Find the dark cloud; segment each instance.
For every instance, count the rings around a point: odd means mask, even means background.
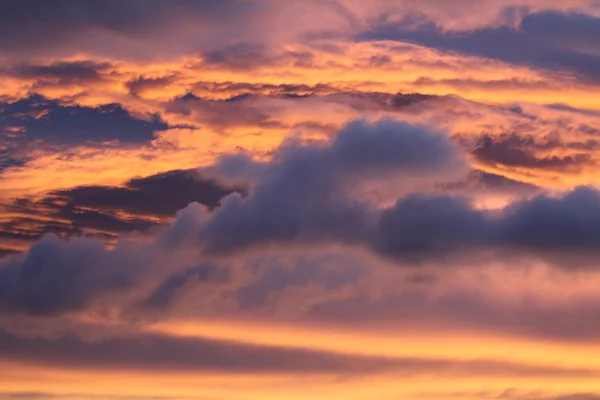
[[[528,195],[539,193],[542,189],[532,184],[527,183],[511,179],[504,176],[490,173],[478,170],[471,171],[466,179],[459,181],[439,184],[439,188],[445,191],[468,191],[481,191],[485,193],[523,194]]]
[[[281,84],[259,83],[237,82],[228,81],[222,82],[200,81],[193,84],[193,91],[206,92],[211,94],[218,93],[237,95],[241,93],[262,94],[267,94],[273,97],[297,96],[336,93],[340,90],[327,84],[318,84],[314,85],[300,84]]]
[[[426,77],[421,77],[414,82],[414,84],[423,87],[432,87],[438,85],[448,86],[460,88],[478,88],[486,90],[504,90],[517,89],[522,90],[526,88],[533,90],[548,89],[549,85],[547,81],[537,80],[527,80],[514,78],[509,79],[482,80],[465,78],[445,79],[434,79]]]
[[[194,170],[175,170],[142,178],[134,178],[128,181],[124,187],[92,186],[84,186],[51,193],[50,199],[62,202],[66,202],[68,206],[79,208],[91,208],[108,211],[124,211],[131,214],[161,216],[174,216],[177,211],[184,208],[191,202],[197,202],[212,208],[219,206],[220,199],[234,191],[245,193],[243,188],[231,188],[225,187],[215,180],[204,178]]]
[[[475,208],[467,198],[434,194],[410,195],[399,199],[393,207],[381,209],[362,198],[359,188],[366,183],[389,181],[402,177],[421,179],[430,175],[439,181],[464,163],[454,143],[445,136],[432,133],[423,128],[387,120],[372,125],[362,122],[349,123],[329,144],[318,143],[301,146],[297,143],[286,143],[278,150],[270,164],[257,165],[257,176],[246,199],[236,195],[228,196],[223,205],[208,217],[201,227],[201,238],[205,251],[224,254],[251,247],[300,242],[322,242],[330,241],[364,245],[385,256],[409,262],[455,255],[466,249],[513,249],[538,253],[545,256],[580,253],[566,265],[577,267],[576,259],[595,253],[600,241],[600,215],[595,210],[600,208],[600,194],[593,189],[583,187],[556,198],[543,195],[516,202],[502,210],[488,211]],[[514,185],[516,183],[482,174],[479,179],[489,185]],[[234,164],[246,169],[247,162]]]
[[[395,206],[384,211],[381,215],[372,245],[380,253],[393,258],[404,259],[408,261],[418,261],[423,258],[430,257],[436,257],[479,242],[487,237],[485,220],[483,215],[474,211],[467,202],[459,198],[440,196],[426,196],[412,195],[397,202]]]
[[[366,232],[367,217],[365,207],[360,201],[348,200],[346,194],[352,188],[369,179],[380,180],[399,174],[416,177],[438,174],[445,169],[451,171],[462,168],[464,162],[454,144],[444,134],[432,133],[425,128],[385,119],[373,125],[363,122],[353,122],[343,128],[328,146],[319,143],[311,145],[284,144],[246,199],[236,196],[229,196],[221,208],[215,212],[205,227],[203,237],[209,248],[215,251],[223,251],[255,244],[292,241],[296,239],[323,240],[330,238],[344,238],[349,241],[361,240]]]
[[[600,193],[592,189],[581,187],[560,198],[549,197],[544,195],[516,202],[499,212],[488,212],[474,209],[463,199],[446,196],[427,196],[415,195],[398,201],[396,205],[382,214],[373,246],[384,254],[403,259],[404,257],[419,259],[475,248],[508,248],[548,255],[550,261],[555,261],[566,267],[577,268],[591,254],[596,254],[600,239],[600,214],[595,211],[600,205]],[[572,255],[565,259],[558,257],[560,253]]]
[[[260,97],[244,94],[225,100],[214,100],[201,98],[192,94],[189,94],[175,99],[167,104],[165,112],[187,116],[198,122],[209,124],[214,129],[224,129],[233,127],[246,126],[256,127],[264,129],[277,128],[285,128],[285,124],[275,118],[277,111],[272,107],[268,107],[263,104],[256,104]]]
[[[0,258],[5,257],[9,255],[13,255],[21,253],[17,250],[8,248],[0,248]]]
[[[115,141],[123,145],[140,144],[154,139],[155,132],[168,129],[168,125],[157,115],[148,115],[145,120],[132,115],[119,104],[106,104],[96,108],[64,104],[36,95],[13,102],[0,102],[0,137],[4,142],[0,157],[9,165],[27,160],[29,151],[39,145],[66,147],[83,144],[99,144],[110,141]]]
[[[264,129],[315,129],[329,133],[340,126],[310,120],[288,125],[282,117],[289,106],[300,106],[304,100],[308,102],[317,98],[325,103],[338,103],[360,112],[398,112],[409,106],[437,98],[436,96],[413,93],[402,93],[364,92],[339,88],[328,85],[306,85],[284,84],[276,85],[261,83],[256,84],[223,82],[203,82],[196,83],[192,89],[193,92],[174,99],[165,104],[165,112],[184,116],[194,124],[207,124],[213,129],[226,131],[235,127],[250,127]],[[228,98],[215,98],[215,94],[227,94]],[[270,101],[277,98],[278,102]]]
[[[72,46],[75,50],[82,45],[79,40],[91,35],[104,33],[111,35],[113,39],[120,37],[137,40],[148,41],[160,39],[169,33],[173,33],[178,27],[191,24],[193,22],[211,26],[221,23],[243,23],[243,17],[248,16],[259,9],[260,3],[250,1],[226,0],[205,0],[199,1],[177,0],[153,0],[150,5],[147,1],[134,0],[126,2],[115,0],[109,0],[98,3],[83,3],[76,0],[54,0],[46,2],[35,0],[26,0],[19,2],[0,2],[0,46],[4,51],[19,52],[34,50],[40,52]],[[109,50],[91,41],[92,49]]]
[[[3,219],[0,223],[0,238],[26,244],[37,240],[45,234],[51,233],[64,238],[76,236],[97,237],[101,239],[114,239],[117,233],[137,231],[144,232],[159,224],[161,220],[174,217],[177,211],[194,202],[203,204],[211,209],[219,205],[220,199],[236,190],[245,195],[246,189],[239,187],[235,189],[208,178],[204,178],[193,170],[175,170],[151,176],[131,179],[122,187],[100,186],[85,186],[52,192],[39,200],[21,198],[4,205],[0,210],[17,216]]]
[[[553,147],[560,148],[562,143],[556,142],[549,142],[542,145],[538,144],[532,136],[527,136],[512,134],[493,137],[489,135],[483,135],[480,139],[477,147],[472,153],[476,159],[486,164],[493,165],[502,165],[510,167],[533,168],[568,171],[576,170],[585,165],[594,165],[590,155],[581,153],[563,156],[537,156],[533,151],[548,149]]]
[[[45,84],[66,85],[78,84],[83,85],[91,84],[100,82],[106,79],[107,70],[113,66],[109,63],[98,63],[91,61],[62,61],[46,65],[40,64],[20,64],[3,69],[4,73],[10,76],[23,79],[37,80],[37,86],[41,86]]]
[[[309,52],[304,52],[286,51],[274,53],[269,51],[265,45],[254,43],[242,42],[202,53],[202,65],[207,66],[237,70],[244,70],[267,66],[275,65],[284,63],[294,67],[307,67],[311,65],[313,60],[313,54]]]
[[[552,109],[563,111],[566,111],[578,114],[589,116],[596,117],[600,116],[600,111],[595,110],[591,109],[585,109],[573,107],[566,104],[557,103],[553,104],[549,104],[545,106]]]
[[[167,86],[173,83],[176,79],[176,75],[170,75],[161,77],[151,78],[139,77],[126,83],[126,86],[129,90],[130,94],[137,96],[142,96],[146,90],[159,89]]]
[[[600,55],[600,46],[597,39],[600,34],[600,19],[596,16],[580,13],[561,13],[548,11],[526,15],[521,22],[520,29],[535,39],[552,43],[556,46],[563,49],[573,49],[585,53]]]
[[[26,255],[8,260],[0,266],[0,311],[6,313],[23,312],[36,315],[53,314],[77,310],[85,307],[100,294],[115,291],[130,289],[134,284],[130,274],[133,268],[127,265],[128,260],[125,255],[106,253],[101,242],[89,240],[70,245],[53,236],[47,236],[30,247]]]
[[[39,211],[32,207],[28,212],[35,215],[29,216],[22,216],[5,218],[0,224],[0,238],[8,242],[14,242],[24,245],[29,244],[41,238],[44,234],[51,233],[62,238],[66,238],[74,236],[81,236],[96,237],[106,239],[116,236],[107,232],[144,230],[153,224],[141,220],[123,221],[105,214],[89,211],[83,211],[79,214],[70,210],[61,210],[39,218],[35,216]],[[106,230],[103,232],[86,232],[85,228]],[[71,221],[61,219],[71,217]]]
[[[421,14],[409,14],[399,21],[391,21],[384,17],[370,30],[357,35],[357,40],[392,40],[413,42],[438,49],[461,52],[516,63],[530,64],[541,68],[569,70],[586,78],[597,80],[600,76],[600,49],[597,45],[596,32],[600,31],[600,19],[586,14],[565,14],[553,12],[540,12],[526,15],[517,28],[506,26],[478,29],[471,31],[445,31]]]
[[[343,92],[339,95],[349,97],[351,107],[361,111],[374,111],[375,109],[389,111],[394,111],[400,108],[419,103],[436,98],[436,96],[430,95],[425,95],[418,93],[399,93],[393,94],[378,92],[366,92],[356,91],[352,92]],[[367,101],[367,104],[361,103],[362,100]],[[358,102],[354,102],[353,100],[358,100]],[[374,104],[375,108],[372,108]]]

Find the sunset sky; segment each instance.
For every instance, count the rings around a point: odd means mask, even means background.
[[[0,0],[0,400],[600,400],[600,0]]]

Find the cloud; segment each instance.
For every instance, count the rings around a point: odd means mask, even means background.
[[[513,134],[511,135],[502,135],[495,137],[488,135],[483,135],[480,139],[478,145],[472,153],[477,160],[489,165],[500,165],[510,167],[540,169],[566,171],[577,171],[580,167],[593,165],[593,161],[590,154],[580,153],[562,156],[553,155],[549,156],[536,156],[534,151],[541,146],[535,142],[533,137]],[[549,148],[554,147],[558,149],[561,147],[561,143],[556,142],[554,143],[547,143],[544,147]]]
[[[388,20],[384,17],[370,29],[358,35],[356,40],[392,40],[412,42],[437,49],[460,52],[473,55],[496,59],[512,63],[528,64],[549,70],[558,69],[571,71],[586,79],[599,80],[600,54],[595,42],[596,33],[600,28],[600,19],[587,14],[570,14],[545,11],[525,15],[517,27],[505,25],[468,30],[445,30],[423,15],[416,13],[404,15],[400,20]]]
[[[223,101],[203,99],[192,94],[188,94],[170,102],[166,108],[166,113],[177,114],[188,117],[191,117],[193,121],[209,124],[214,129],[219,129],[248,126],[266,129],[284,127],[283,123],[276,119],[271,115],[276,111],[268,107],[261,107],[261,105],[256,103],[256,98],[244,95]]]
[[[88,85],[105,81],[107,72],[112,66],[109,62],[98,63],[90,60],[86,61],[59,61],[49,64],[31,64],[23,63],[5,68],[3,72],[8,75],[16,78],[37,81],[36,86],[56,84],[54,85],[70,85],[74,84],[81,85]]]
[[[189,268],[183,271],[174,273],[164,279],[139,305],[145,309],[165,309],[172,305],[178,295],[184,290],[192,286],[196,283],[204,283],[213,284],[225,281],[229,278],[228,271],[213,264],[204,263],[198,266]]]
[[[190,202],[197,202],[213,208],[218,206],[221,198],[236,191],[244,193],[244,189],[237,189],[226,187],[219,182],[212,179],[207,179],[194,170],[174,170],[142,178],[131,178],[123,187],[97,186],[85,186],[53,192],[49,195],[49,199],[67,203],[68,206],[79,208],[90,208],[108,211],[124,211],[131,214],[157,216],[173,216],[179,210],[185,208]]]
[[[140,54],[140,50],[148,57],[150,42],[169,36],[172,40],[183,27],[189,28],[208,27],[213,28],[213,33],[219,30],[219,25],[243,24],[244,18],[254,15],[262,8],[260,2],[231,0],[209,0],[194,2],[183,0],[167,1],[161,0],[153,1],[151,5],[144,1],[135,0],[125,3],[114,0],[105,1],[101,4],[86,4],[73,0],[57,0],[50,3],[40,5],[36,0],[26,0],[17,4],[3,3],[0,7],[0,47],[6,52],[20,54],[34,52],[40,54],[74,52],[84,46],[91,52],[127,54],[122,44],[128,41],[131,54]],[[101,39],[112,38],[113,49],[108,48]],[[138,46],[145,48],[131,50],[131,41],[137,42]]]
[[[91,240],[78,240],[70,244],[52,236],[46,236],[31,247],[25,256],[9,259],[0,267],[0,311],[10,313],[23,311],[30,314],[53,314],[77,310],[85,307],[101,293],[129,289],[135,285],[124,254],[114,253],[106,253],[100,242]]]
[[[205,178],[195,170],[174,170],[142,178],[132,178],[121,187],[105,186],[84,186],[47,193],[40,199],[18,198],[7,203],[0,210],[6,215],[0,223],[0,237],[22,243],[31,243],[48,232],[64,238],[82,236],[114,240],[118,233],[138,231],[145,232],[175,216],[176,212],[194,201],[212,209],[220,205],[220,199],[236,190],[241,193],[247,193],[241,185],[228,185],[209,178]]]
[[[300,349],[253,345],[208,339],[175,337],[144,333],[114,337],[101,340],[85,341],[74,335],[63,335],[50,339],[35,337],[20,337],[0,330],[0,356],[5,360],[14,360],[36,364],[98,370],[113,368],[148,371],[204,371],[230,373],[281,373],[312,374],[321,373],[341,375],[371,374],[384,371],[400,373],[404,376],[418,375],[426,372],[438,376],[487,376],[592,377],[597,375],[597,370],[536,366],[490,360],[454,360],[366,356]]]
[[[137,96],[143,96],[144,92],[154,89],[159,89],[167,86],[171,84],[176,81],[176,75],[171,75],[169,76],[165,76],[152,78],[140,77],[127,82],[126,86],[129,90],[130,94]]]
[[[430,196],[414,195],[398,201],[396,205],[382,214],[373,246],[384,254],[402,259],[414,256],[418,259],[476,248],[510,248],[552,257],[564,253],[572,255],[566,259],[554,259],[565,267],[576,268],[587,256],[595,254],[600,237],[595,233],[600,226],[600,216],[593,211],[600,205],[600,193],[593,189],[581,187],[558,198],[541,195],[528,200],[517,201],[498,212],[475,210],[466,200],[448,196]]]
[[[209,249],[221,252],[258,243],[281,242],[292,241],[296,239],[323,240],[334,238],[351,241],[360,240],[367,230],[369,212],[362,201],[345,198],[353,190],[359,190],[365,182],[382,182],[401,175],[417,179],[461,172],[465,165],[457,148],[444,134],[429,131],[425,128],[391,120],[383,120],[372,125],[364,122],[352,122],[341,130],[329,145],[320,143],[312,145],[284,144],[246,199],[234,195],[227,198],[223,205],[208,221],[202,236]]]
[[[510,248],[547,256],[560,253],[594,254],[600,240],[594,232],[600,225],[600,216],[596,217],[593,210],[600,205],[600,196],[596,190],[582,187],[558,197],[543,195],[515,202],[502,209],[493,211],[477,209],[468,198],[435,194],[408,194],[411,190],[406,188],[433,178],[434,183],[429,190],[445,180],[450,183],[464,164],[457,147],[446,136],[404,123],[384,120],[372,125],[362,122],[349,123],[327,144],[322,143],[303,145],[296,143],[284,144],[268,165],[260,165],[259,174],[246,199],[236,195],[227,196],[221,207],[208,217],[200,228],[200,243],[208,253],[226,254],[232,251],[281,244],[329,242],[364,245],[385,256],[404,261],[417,261],[424,259],[459,255],[460,251]],[[372,191],[387,190],[386,185],[404,188],[404,193],[391,208],[378,203]],[[565,231],[569,238],[561,239]]]
[[[106,104],[96,108],[77,105],[69,105],[37,95],[32,95],[16,101],[0,103],[0,137],[5,141],[3,151],[0,155],[6,160],[28,160],[30,152],[40,145],[68,147],[85,144],[89,145],[115,141],[122,145],[142,144],[154,139],[155,132],[168,129],[168,125],[156,114],[138,117],[131,114],[119,104]]]
[[[527,195],[539,194],[543,189],[534,185],[511,179],[504,176],[478,170],[474,170],[469,173],[467,178],[459,181],[439,184],[439,188],[444,191],[453,192],[475,192],[495,194],[500,193],[508,194]]]
[[[292,51],[274,52],[269,52],[265,45],[260,44],[243,42],[205,52],[202,55],[202,66],[223,68],[235,70],[244,70],[277,65],[288,64],[292,67],[311,67],[314,56],[311,52],[306,51],[302,52]]]

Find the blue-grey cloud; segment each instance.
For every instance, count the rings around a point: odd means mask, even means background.
[[[0,206],[0,210],[8,215],[0,223],[0,238],[26,243],[31,243],[49,232],[63,238],[85,236],[92,236],[102,239],[115,239],[118,233],[138,231],[144,232],[160,224],[166,219],[175,217],[176,212],[194,201],[212,209],[218,206],[221,198],[235,191],[246,194],[245,188],[240,186],[236,188],[202,176],[194,170],[175,170],[141,178],[133,178],[120,187],[104,186],[84,186],[51,192],[39,199],[19,198]],[[0,257],[8,254],[0,253]]]
[[[81,241],[71,245],[52,236],[47,236],[30,247],[27,255],[7,260],[0,267],[0,312],[8,313],[21,312],[40,315],[60,313],[84,308],[100,293],[129,289],[135,285],[131,272],[137,266],[127,266],[127,255],[116,253],[106,253],[101,242],[89,240]]]
[[[90,60],[86,61],[60,61],[49,64],[34,64],[22,63],[0,69],[0,71],[9,76],[21,79],[35,80],[35,87],[47,85],[69,85],[73,84],[88,85],[97,83],[103,81],[107,78],[108,70],[112,65],[106,62],[99,63]]]
[[[600,48],[596,40],[600,27],[600,18],[585,14],[566,14],[555,12],[540,12],[526,15],[516,28],[507,25],[491,28],[484,28],[468,31],[446,31],[420,14],[409,14],[399,21],[391,21],[383,18],[369,30],[357,35],[357,40],[392,40],[412,42],[438,49],[459,52],[516,63],[529,64],[539,68],[569,70],[587,79],[599,80],[600,76]]]
[[[390,121],[384,121],[371,125],[360,122],[348,124],[328,145],[283,145],[268,166],[261,165],[263,173],[255,182],[246,198],[234,195],[226,198],[223,205],[208,217],[201,229],[201,242],[206,252],[221,253],[276,244],[308,243],[329,241],[366,246],[379,254],[404,261],[417,261],[454,255],[470,249],[501,249],[508,248],[545,255],[572,254],[560,262],[572,267],[578,266],[585,255],[595,255],[600,244],[600,214],[594,210],[600,209],[600,193],[594,189],[582,187],[558,197],[542,195],[514,203],[502,210],[488,211],[475,208],[468,198],[435,194],[413,194],[399,199],[394,206],[383,209],[360,198],[352,198],[352,189],[359,187],[364,180],[386,179],[391,183],[400,176],[412,177],[425,176],[429,173],[439,177],[460,163],[459,151],[448,138],[417,127]]]
[[[117,141],[123,145],[132,144],[139,144],[153,140],[156,131],[166,130],[169,126],[157,115],[148,115],[146,119],[141,119],[132,115],[119,104],[107,104],[96,108],[76,105],[63,104],[54,100],[50,100],[38,95],[33,95],[16,101],[0,103],[0,137],[4,142],[4,157],[22,158],[27,159],[27,149],[31,146],[41,143],[51,146],[59,146],[66,147],[83,144],[98,144],[109,141]]]
[[[172,1],[162,0],[143,1],[135,0],[124,2],[116,0],[109,0],[98,3],[84,3],[74,0],[53,0],[45,2],[34,0],[26,0],[19,2],[1,2],[0,7],[0,48],[7,52],[19,53],[28,52],[56,52],[68,48],[75,51],[82,46],[81,39],[94,34],[103,33],[109,34],[113,39],[125,38],[142,42],[149,42],[163,38],[174,32],[181,26],[193,23],[214,27],[224,23],[239,24],[244,22],[244,18],[253,15],[262,8],[260,2],[239,0],[203,0],[199,1],[177,0]],[[100,43],[91,41],[87,50],[111,51]]]
[[[343,238],[349,241],[361,241],[368,230],[368,210],[360,200],[346,198],[348,190],[366,180],[378,180],[400,175],[419,177],[442,174],[447,170],[461,169],[465,164],[455,144],[444,134],[432,132],[425,128],[391,120],[376,123],[354,122],[343,128],[329,145],[318,144],[305,146],[294,144],[284,144],[277,153],[274,160],[251,190],[250,194],[245,200],[238,196],[230,196],[208,222],[202,235],[207,247],[219,252],[252,245],[291,241],[296,239],[323,240],[330,238]]]

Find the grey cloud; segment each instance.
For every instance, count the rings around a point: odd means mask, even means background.
[[[277,294],[290,287],[303,287],[312,283],[322,284],[325,290],[337,291],[359,280],[362,275],[360,262],[351,256],[341,256],[311,257],[307,255],[298,257],[292,268],[285,267],[285,261],[278,257],[261,257],[251,261],[250,266],[256,277],[236,291],[235,295],[239,302],[240,308],[245,309],[260,309],[268,306],[269,295]],[[343,265],[343,268],[329,268],[330,263],[336,265]]]
[[[587,79],[599,80],[600,56],[595,34],[600,28],[600,19],[586,14],[564,14],[553,12],[542,12],[525,15],[517,28],[502,26],[495,28],[486,28],[470,31],[445,31],[421,14],[406,15],[399,21],[389,21],[384,17],[371,29],[358,35],[356,40],[389,40],[408,41],[443,50],[455,51],[502,60],[507,62],[528,64],[547,69],[565,69],[570,70]]]
[[[228,197],[221,208],[209,219],[202,235],[207,246],[214,251],[225,251],[254,244],[292,241],[296,239],[319,240],[342,238],[351,242],[363,240],[368,228],[369,210],[359,201],[346,199],[347,190],[365,180],[374,179],[381,180],[394,175],[403,174],[415,177],[439,174],[443,170],[461,169],[465,163],[454,144],[443,134],[430,132],[425,128],[385,119],[373,125],[363,122],[351,123],[341,130],[329,146],[319,144],[303,146],[295,144],[284,144],[276,154],[274,160],[255,185],[246,199],[236,196]]]
[[[175,301],[177,296],[188,286],[198,283],[209,283],[213,284],[227,281],[228,277],[228,270],[213,264],[205,264],[196,267],[192,267],[180,272],[175,273],[165,278],[139,305],[145,309],[163,309],[169,306]]]
[[[120,267],[127,264],[126,255],[117,253],[107,254],[99,241],[80,241],[71,245],[60,241],[57,237],[47,236],[31,246],[26,256],[9,259],[0,266],[0,312],[22,312],[39,315],[60,313],[84,308],[100,293],[129,289],[134,285],[130,269]],[[125,257],[119,260],[119,256]],[[106,262],[112,258],[112,262]]]
[[[36,81],[35,87],[47,85],[69,85],[74,84],[87,85],[97,83],[107,79],[108,70],[113,66],[109,63],[97,63],[93,61],[62,61],[49,64],[19,64],[2,69],[2,72],[10,76],[23,79],[30,79]]]
[[[495,248],[526,251],[548,256],[549,261],[556,262],[567,268],[575,268],[585,264],[585,256],[597,255],[597,248],[600,243],[600,214],[596,211],[600,205],[600,193],[593,189],[581,187],[559,198],[541,195],[528,200],[517,201],[498,212],[475,210],[466,200],[449,196],[429,196],[415,195],[398,201],[396,205],[382,213],[373,243],[374,248],[386,255],[401,259],[420,260],[442,255],[455,254],[460,250]],[[557,255],[566,254],[564,258]]]
[[[177,0],[127,1],[109,0],[98,3],[90,3],[73,0],[55,0],[49,1],[25,0],[18,2],[1,2],[0,7],[0,47],[5,51],[15,52],[34,51],[40,52],[59,51],[64,48],[80,48],[81,44],[80,39],[88,35],[108,33],[114,37],[122,37],[142,41],[149,41],[159,39],[166,34],[172,33],[180,26],[188,25],[193,22],[211,26],[221,23],[242,24],[245,17],[253,15],[262,8],[261,2],[230,0],[205,0],[199,1]],[[92,41],[90,50],[110,50],[100,46]]]
[[[230,188],[212,179],[205,178],[194,170],[174,170],[142,178],[134,178],[130,180],[122,187],[96,186],[85,186],[53,192],[48,196],[48,201],[58,201],[77,208],[91,208],[108,211],[125,211],[132,214],[159,216],[173,216],[179,210],[185,208],[190,202],[198,202],[210,208],[218,207],[221,198],[235,191],[245,193],[244,188]]]
[[[466,200],[454,197],[412,195],[398,201],[395,206],[384,211],[381,215],[372,245],[378,252],[389,257],[414,261],[429,257],[437,257],[448,252],[454,252],[459,248],[476,244],[488,236],[486,222],[483,215],[473,210]]]
[[[167,86],[172,83],[176,81],[176,75],[169,75],[171,76],[166,76],[154,78],[139,77],[126,83],[126,86],[129,90],[130,94],[137,96],[143,96],[143,93],[147,90],[162,88]]]
[[[306,67],[311,66],[314,57],[312,53],[308,52],[299,52],[287,50],[275,52],[271,51],[263,44],[247,42],[241,42],[205,52],[202,55],[202,65],[206,66],[237,70],[244,70],[267,66],[282,64],[290,64],[295,67]]]
[[[257,98],[247,95],[242,95],[230,98],[224,101],[201,98],[190,93],[184,96],[175,99],[169,102],[166,106],[166,112],[190,117],[199,122],[210,124],[213,129],[222,129],[239,126],[250,126],[264,129],[277,128],[282,128],[286,126],[274,117],[276,110],[256,104]]]
[[[480,191],[483,193],[498,193],[524,195],[531,195],[540,193],[543,190],[538,186],[511,179],[504,176],[486,172],[479,170],[472,170],[465,179],[458,181],[446,183],[442,183],[438,186],[442,191],[453,192],[465,192]]]
[[[201,242],[207,252],[223,253],[252,247],[291,243],[332,241],[366,246],[387,257],[412,262],[438,257],[455,256],[465,249],[500,249],[509,248],[537,253],[546,256],[561,254],[568,258],[553,260],[567,266],[578,267],[584,254],[593,255],[600,242],[600,215],[595,210],[600,207],[600,195],[594,189],[582,187],[557,198],[542,195],[514,203],[502,210],[487,211],[474,208],[466,198],[431,194],[412,195],[399,199],[393,207],[382,210],[359,198],[352,198],[352,190],[365,181],[403,176],[417,177],[429,174],[440,177],[460,164],[461,159],[453,143],[447,138],[404,123],[383,121],[373,125],[355,122],[342,129],[329,145],[284,145],[250,190],[248,197],[228,196],[221,207],[208,217],[201,229]]]
[[[93,236],[102,239],[115,239],[118,233],[135,231],[145,232],[161,223],[156,221],[174,217],[177,211],[186,207],[189,203],[198,202],[212,209],[218,206],[221,198],[235,191],[246,194],[246,189],[242,186],[228,185],[198,174],[196,170],[175,170],[141,178],[132,178],[121,187],[101,186],[85,186],[52,192],[39,199],[18,198],[5,204],[0,208],[0,212],[8,214],[0,223],[0,238],[30,244],[48,232],[64,238],[82,236]],[[19,216],[9,216],[17,212]]]
[[[0,102],[0,137],[4,142],[0,162],[10,165],[16,161],[25,162],[28,158],[28,151],[41,143],[47,146],[59,146],[66,147],[83,144],[98,144],[108,141],[117,141],[122,145],[140,144],[154,139],[155,132],[168,129],[168,125],[157,115],[148,115],[146,119],[141,119],[132,115],[119,104],[106,104],[96,108],[76,105],[69,105],[37,95],[30,96],[13,102]]]
[[[315,85],[299,84],[281,84],[259,83],[237,82],[228,81],[222,82],[198,81],[193,86],[193,90],[212,93],[225,93],[232,94],[247,93],[256,94],[267,93],[271,96],[278,96],[282,97],[289,96],[295,96],[321,94],[326,94],[338,92],[339,90],[327,84],[320,83]]]
[[[538,144],[533,137],[513,134],[493,137],[489,135],[483,135],[480,139],[478,145],[472,153],[476,159],[487,164],[496,165],[502,165],[512,167],[548,169],[564,171],[575,171],[581,167],[586,166],[592,166],[594,162],[589,154],[581,153],[575,153],[570,155],[560,156],[553,155],[549,156],[536,156],[535,150],[555,148],[559,148],[565,145],[558,142],[548,142],[543,145]]]

